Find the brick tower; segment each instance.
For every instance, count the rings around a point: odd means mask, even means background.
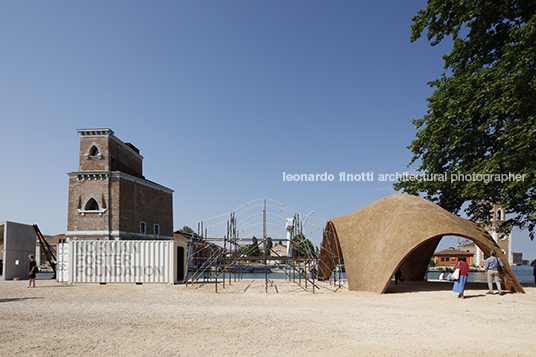
[[[499,204],[493,204],[487,223],[484,223],[483,226],[499,246],[503,254],[507,256],[509,264],[513,264],[512,243],[512,231],[511,227],[505,231],[502,231],[505,229],[500,229],[501,224],[505,222],[505,210]],[[475,265],[483,267],[487,258],[481,250],[477,247],[475,254]]]
[[[66,237],[72,239],[136,240],[159,239],[173,239],[173,225],[172,198],[173,190],[145,179],[142,173],[142,157],[136,147],[129,143],[125,143],[116,137],[111,129],[79,129],[80,141],[80,162],[78,171],[68,173],[69,182],[68,224]]]

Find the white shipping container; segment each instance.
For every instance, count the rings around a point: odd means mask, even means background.
[[[68,282],[69,280],[68,272],[69,252],[69,244],[64,242],[59,242],[56,247],[57,251],[56,274],[56,278],[57,282]]]
[[[59,282],[78,283],[167,283],[172,284],[182,282],[187,274],[187,244],[171,241],[125,241],[73,240],[64,244],[59,250],[65,254],[58,254],[58,269],[57,278]]]

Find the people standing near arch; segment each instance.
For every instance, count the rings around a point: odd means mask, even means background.
[[[468,275],[469,270],[470,270],[469,266],[466,261],[466,257],[464,256],[460,256],[456,265],[454,269],[455,271],[458,267],[460,270],[459,279],[455,280],[453,288],[453,292],[457,292],[459,298],[464,299],[464,294],[465,286],[467,281]]]
[[[534,259],[531,264],[532,267],[533,265],[533,272],[535,284],[536,287],[536,259]]]
[[[399,280],[402,284],[404,280],[403,281],[402,274],[400,268],[398,268],[397,271],[396,271],[394,276],[395,280],[395,285],[397,285]]]
[[[495,249],[490,251],[491,256],[486,261],[485,266],[485,270],[487,278],[488,286],[489,290],[487,294],[492,295],[494,294],[493,285],[493,280],[497,286],[498,294],[503,295],[502,291],[501,284],[499,277],[500,276],[499,271],[504,265],[500,258],[496,257],[496,253]]]

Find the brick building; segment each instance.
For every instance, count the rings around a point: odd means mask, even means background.
[[[512,231],[511,226],[503,227],[502,226],[505,220],[505,210],[499,204],[493,204],[490,214],[486,222],[479,222],[488,232],[499,246],[502,252],[508,258],[508,262],[511,266],[513,263],[512,240]],[[480,248],[476,247],[475,256],[475,266],[484,266],[487,258],[488,258]]]
[[[460,257],[462,256],[466,257],[466,261],[469,265],[473,265],[474,261],[474,252],[467,250],[463,250],[451,248],[437,252],[435,252],[432,257],[432,260],[438,265],[445,265],[447,266],[454,265],[458,262]]]
[[[145,179],[142,170],[142,157],[138,149],[132,144],[123,142],[115,136],[111,129],[79,129],[78,132],[80,136],[80,158],[79,171],[69,172],[69,193],[67,239],[98,239],[109,240],[113,239],[130,240],[163,239],[173,239],[173,223],[172,198],[173,190]]]
[[[506,227],[502,227],[505,220],[505,212],[504,208],[496,204],[492,206],[489,218],[487,217],[486,221],[477,221],[491,236],[499,246],[503,254],[508,258],[508,262],[510,265],[517,264],[521,264],[522,258],[522,253],[516,253],[512,252],[512,227],[508,225]],[[487,257],[484,253],[474,242],[466,240],[465,244],[460,245],[459,249],[466,252],[470,252],[473,256],[472,260],[475,266],[484,268]]]

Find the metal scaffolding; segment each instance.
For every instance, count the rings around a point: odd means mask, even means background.
[[[205,283],[214,283],[215,291],[218,292],[218,286],[225,287],[243,279],[245,273],[264,273],[265,292],[272,288],[278,293],[276,279],[270,279],[269,274],[273,268],[283,274],[285,281],[290,281],[295,283],[305,291],[315,291],[321,288],[335,291],[344,286],[342,262],[336,255],[337,250],[330,241],[327,246],[322,245],[320,257],[303,232],[303,224],[300,220],[299,213],[295,213],[292,219],[293,224],[287,229],[287,239],[278,239],[290,246],[292,254],[288,257],[280,254],[270,246],[271,239],[267,234],[266,219],[267,215],[266,200],[264,198],[262,216],[262,238],[250,237],[240,237],[235,211],[231,211],[225,225],[226,229],[224,235],[220,237],[208,237],[207,228],[202,220],[198,223],[197,234],[193,234],[188,244],[188,251],[189,273],[185,278],[186,284]],[[329,264],[339,267],[339,271],[335,270],[334,274],[327,279],[334,288],[318,285],[318,273],[321,265]]]

